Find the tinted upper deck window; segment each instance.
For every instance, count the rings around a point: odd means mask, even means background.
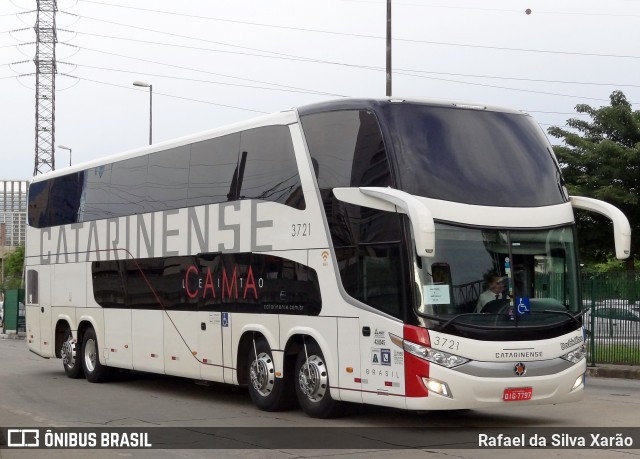
[[[31,184],[28,205],[29,224],[38,228],[203,205],[246,199],[253,199],[277,202],[299,209],[306,208],[289,127],[281,125],[274,125],[257,128],[143,155]]]
[[[301,189],[301,185],[290,132],[288,126],[269,126],[248,130],[241,133],[240,153],[238,162],[237,199],[255,199],[276,202],[300,209],[305,209],[305,202]]]
[[[237,133],[193,143],[191,150],[188,196],[188,205],[192,206],[225,202],[229,200],[234,172],[237,167],[240,142],[240,134]]]

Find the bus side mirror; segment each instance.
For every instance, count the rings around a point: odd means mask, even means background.
[[[431,266],[431,272],[434,284],[452,285],[452,279],[450,265],[447,263],[438,262],[440,263],[433,263]]]
[[[334,188],[333,193],[340,201],[371,208],[391,212],[401,212],[407,214],[411,222],[412,231],[418,255],[422,257],[433,257],[435,253],[435,224],[430,210],[422,201],[410,194],[396,189],[379,187],[362,187],[358,188]]]
[[[616,257],[619,259],[627,259],[630,255],[631,229],[628,220],[624,214],[616,207],[606,202],[590,198],[575,196],[570,196],[570,202],[574,208],[596,212],[609,218],[613,223]]]

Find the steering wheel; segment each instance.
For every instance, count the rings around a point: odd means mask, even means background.
[[[510,302],[509,299],[497,299],[488,302],[484,306],[481,311],[481,313],[507,313]]]

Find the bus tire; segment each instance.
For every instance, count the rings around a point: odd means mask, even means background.
[[[285,378],[277,378],[275,374],[275,367],[271,350],[267,341],[263,338],[259,338],[252,343],[247,361],[248,363],[248,386],[250,396],[253,402],[260,410],[272,412],[277,411],[281,411],[290,408],[294,399],[291,375],[285,375]]]
[[[60,352],[65,373],[68,378],[76,379],[84,377],[83,367],[77,351],[78,346],[74,339],[70,328],[67,328],[65,332]]]
[[[99,347],[96,335],[93,328],[88,328],[84,333],[82,349],[82,366],[86,378],[89,382],[98,383],[106,381],[109,375],[109,368],[101,364],[99,360]]]
[[[311,417],[316,418],[330,418],[337,417],[343,414],[344,405],[340,402],[333,399],[331,395],[329,375],[325,360],[319,347],[315,341],[311,341],[306,344],[306,353],[304,345],[297,357],[295,374],[296,378],[295,387],[297,398],[300,405],[304,412]]]

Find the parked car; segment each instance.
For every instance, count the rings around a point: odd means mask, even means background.
[[[584,322],[585,328],[589,331],[589,335],[596,339],[601,338],[615,338],[621,340],[625,340],[640,341],[640,312],[633,306],[621,302],[619,303],[604,303],[604,305],[597,305],[591,310],[587,311]]]
[[[597,301],[595,302],[595,306],[600,307],[609,306],[613,307],[634,308],[640,308],[640,302],[636,301],[631,302],[626,299],[615,298],[613,299],[608,299]]]

